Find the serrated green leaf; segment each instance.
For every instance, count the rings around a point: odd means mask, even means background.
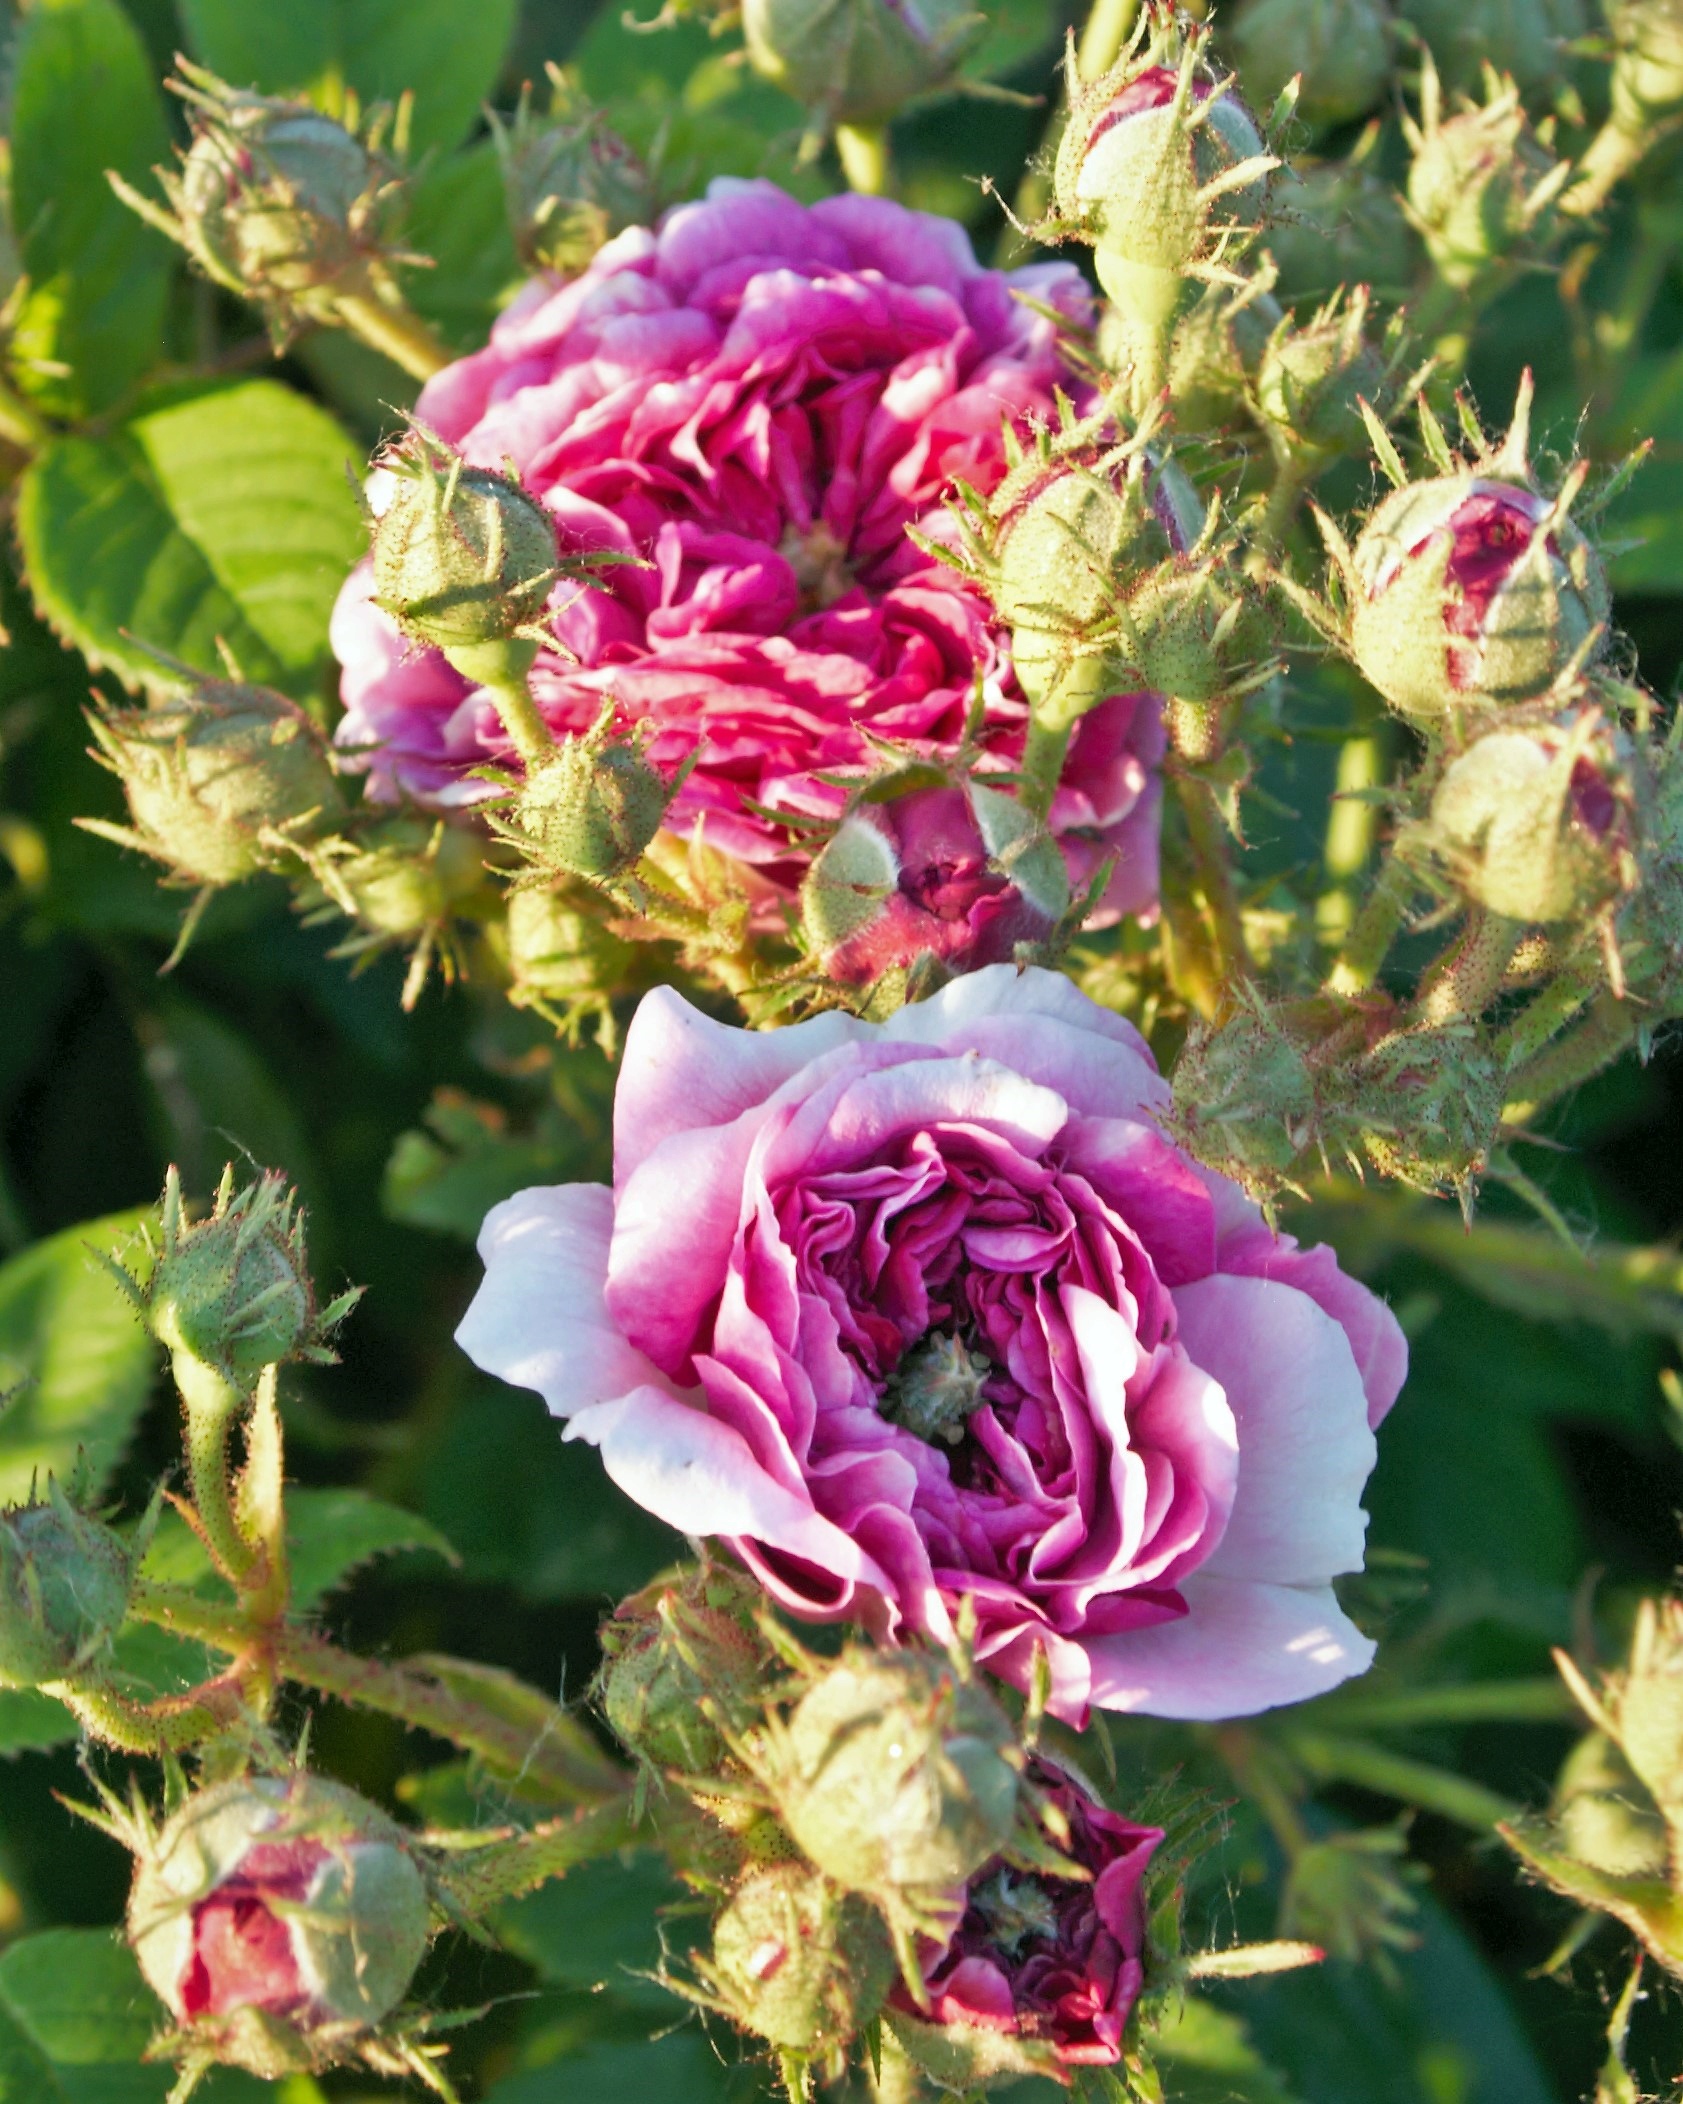
[[[683,1892],[665,1858],[653,1850],[584,1864],[496,1912],[497,1940],[534,1967],[544,1981],[588,1989],[604,1989],[621,1998],[679,2015],[681,2009],[669,1992],[647,1976],[659,1968],[664,1946],[673,1946],[672,1930],[683,1931],[691,1918],[663,1923],[658,1911],[682,1900]]]
[[[35,1245],[0,1268],[0,1393],[22,1383],[21,1392],[0,1420],[0,1503],[27,1499],[32,1478],[50,1471],[65,1475],[83,1449],[98,1483],[105,1482],[121,1458],[152,1386],[159,1353],[115,1281],[100,1267],[91,1251],[109,1252],[131,1242],[145,1213],[138,1211],[85,1223]]]
[[[145,48],[115,0],[37,0],[23,20],[17,43],[11,102],[11,198],[21,262],[30,286],[13,332],[10,361],[19,386],[56,414],[81,415],[107,408],[158,360],[173,256],[169,243],[142,223],[112,192],[105,171],[113,168],[139,187],[151,185],[150,168],[168,155],[168,131]]]
[[[470,132],[499,74],[519,14],[517,0],[477,0],[468,8],[456,0],[286,0],[284,5],[258,6],[251,0],[180,0],[180,15],[194,57],[238,86],[256,85],[268,93],[304,95],[337,115],[347,86],[367,102],[415,91],[412,138],[416,150],[454,147]]]
[[[158,681],[161,669],[146,644],[214,673],[220,669],[215,640],[224,639],[248,677],[296,689],[308,686],[327,651],[327,625],[334,598],[366,542],[345,468],[362,466],[355,446],[323,410],[272,379],[257,379],[172,393],[154,400],[107,437],[69,436],[50,444],[26,471],[19,488],[18,525],[28,579],[42,615],[96,665],[107,665],[132,687]]]

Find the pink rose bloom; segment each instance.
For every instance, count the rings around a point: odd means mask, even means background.
[[[1021,756],[1027,712],[987,598],[908,539],[907,526],[950,537],[944,502],[956,477],[989,491],[1006,470],[1001,426],[1054,418],[1053,389],[1073,383],[1059,359],[1056,324],[1024,299],[1086,323],[1091,299],[1073,266],[1047,263],[1007,275],[979,267],[959,226],[881,199],[845,195],[806,208],[768,183],[719,180],[705,198],[612,241],[574,283],[531,283],[495,326],[489,346],[440,372],[423,390],[416,414],[479,466],[514,464],[553,514],[563,547],[636,553],[651,567],[609,570],[600,589],[558,585],[551,611],[571,653],[540,656],[532,681],[542,712],[557,731],[587,730],[611,694],[627,719],[648,725],[650,755],[668,775],[694,751],[700,758],[667,822],[685,836],[705,817],[708,842],[748,866],[767,901],[792,896],[806,859],[797,839],[755,807],[836,815],[846,794],[820,775],[875,771],[883,740],[929,754],[955,750],[980,681],[985,763],[1007,769]],[[461,806],[489,793],[471,770],[510,753],[493,706],[434,651],[416,651],[371,604],[367,562],[345,584],[331,630],[343,669],[341,743],[367,746],[373,793]],[[1155,696],[1110,699],[1080,724],[1054,814],[1078,890],[1108,852],[1119,857],[1105,903],[1110,918],[1155,903],[1162,733]]]
[[[924,1965],[930,2020],[939,2025],[988,2029],[1049,2045],[1062,2066],[1113,2065],[1121,2056],[1123,2031],[1144,1981],[1145,1918],[1142,1879],[1163,1830],[1136,1824],[1096,1802],[1063,1772],[1038,1759],[1031,1778],[1070,1822],[1069,1855],[1091,1874],[1091,1882],[1019,1870],[997,1859],[970,1881],[962,1920],[950,1940]],[[905,2015],[919,2015],[901,1983],[890,2000]]]
[[[1273,1237],[1243,1193],[1178,1152],[1156,1123],[1169,1095],[1138,1032],[1052,972],[991,966],[874,1026],[834,1012],[769,1034],[724,1027],[663,988],[644,999],[629,1033],[615,1108],[615,1185],[534,1188],[493,1209],[480,1236],[487,1277],[457,1334],[479,1365],[541,1394],[630,1496],[684,1534],[722,1537],[790,1612],[946,1640],[959,1602],[975,1601],[978,1658],[1020,1686],[1046,1653],[1057,1715],[1080,1722],[1091,1705],[1193,1719],[1242,1715],[1313,1695],[1366,1668],[1373,1648],[1339,1609],[1331,1580],[1361,1567],[1373,1429],[1401,1388],[1407,1350],[1385,1306],[1339,1270],[1331,1251]]]

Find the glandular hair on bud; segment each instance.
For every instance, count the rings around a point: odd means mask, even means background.
[[[515,120],[507,125],[492,117],[510,222],[519,254],[529,267],[566,279],[580,274],[607,240],[652,217],[653,187],[647,168],[552,61],[547,68],[551,86],[550,107],[542,117],[533,109],[529,89],[523,92]]]
[[[784,2052],[819,2057],[850,2040],[881,2009],[894,1971],[892,1945],[880,1914],[860,1895],[840,1892],[804,1863],[789,1862],[749,1871],[714,1924],[709,1981],[734,2022]]]
[[[621,1603],[599,1634],[605,1659],[596,1682],[596,1695],[607,1722],[628,1750],[655,1767],[700,1776],[717,1769],[729,1756],[724,1732],[746,1730],[757,1715],[768,1681],[769,1657],[750,1617],[756,1599],[748,1587],[722,1566],[706,1565],[667,1574]]]
[[[561,740],[550,757],[528,771],[512,797],[492,815],[496,832],[519,850],[531,867],[547,875],[609,882],[628,873],[642,857],[662,823],[675,790],[645,757],[640,736],[616,737],[609,732],[606,712],[590,733]]]
[[[1021,1766],[1009,1718],[993,1696],[940,1658],[911,1650],[885,1656],[854,1645],[815,1680],[789,1716],[776,1795],[783,1822],[809,1860],[844,1889],[873,1897],[892,1918],[899,1894],[952,1890],[1008,1844],[1018,1812]]]
[[[321,732],[288,698],[259,686],[207,679],[187,694],[150,709],[103,709],[88,715],[100,760],[122,782],[133,830],[86,821],[87,828],[150,854],[187,883],[218,886],[237,883],[280,860],[286,842],[311,838],[342,815],[343,800]]]
[[[144,1976],[176,2020],[176,2049],[225,2061],[266,2079],[330,2065],[398,2007],[425,1952],[431,1928],[426,1883],[401,1828],[356,1792],[302,1771],[286,1777],[248,1776],[221,1782],[188,1798],[157,1834],[143,1836],[127,1916],[128,1937]]]
[[[1191,1153],[1262,1198],[1277,1194],[1318,1132],[1317,1080],[1305,1049],[1268,1008],[1253,998],[1217,1025],[1195,1025],[1174,1068],[1173,1130]]]
[[[416,427],[379,461],[387,479],[373,537],[375,601],[414,638],[441,648],[480,646],[509,640],[540,617],[559,571],[555,525],[542,504],[509,475],[467,464],[440,441]]]
[[[1435,98],[1429,106],[1424,128],[1404,119],[1413,152],[1406,192],[1411,217],[1441,278],[1454,290],[1468,291],[1495,267],[1521,251],[1561,187],[1565,171],[1530,127],[1516,88],[1489,75],[1490,97],[1483,105],[1464,108],[1439,122]]]
[[[962,60],[987,29],[987,16],[963,0],[743,0],[742,23],[750,63],[757,72],[832,124],[870,124],[890,118],[911,100],[951,85]]]
[[[126,1615],[133,1575],[131,1550],[111,1529],[76,1508],[50,1477],[46,1499],[0,1511],[0,1687],[29,1688],[72,1677],[104,1656]]]
[[[509,894],[507,926],[508,958],[514,996],[545,1002],[570,1002],[610,996],[625,985],[635,968],[639,951],[603,925],[599,910],[590,912],[569,896],[544,888],[526,887]]]

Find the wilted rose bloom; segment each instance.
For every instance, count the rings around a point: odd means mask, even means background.
[[[944,506],[956,477],[989,491],[1005,471],[1002,424],[1053,420],[1055,387],[1075,385],[1059,359],[1056,325],[1025,300],[1086,322],[1091,299],[1072,266],[1048,263],[1007,275],[979,267],[961,228],[881,199],[844,195],[807,208],[766,182],[718,181],[705,198],[616,238],[570,286],[534,281],[496,324],[488,347],[442,371],[423,391],[416,414],[479,466],[514,465],[553,515],[564,547],[637,554],[648,566],[609,569],[598,588],[557,587],[553,622],[570,652],[540,655],[533,690],[555,730],[587,730],[611,694],[629,721],[647,724],[649,756],[667,777],[693,752],[700,756],[667,823],[687,836],[705,813],[708,843],[751,866],[767,899],[792,894],[806,859],[798,840],[754,807],[837,815],[846,792],[818,777],[880,766],[881,741],[943,755],[958,747],[979,680],[984,697],[983,764],[1008,768],[1020,756],[1027,717],[1004,634],[983,594],[907,538],[909,524],[938,539],[953,532]],[[342,592],[332,636],[344,669],[342,743],[367,745],[374,792],[460,805],[489,793],[471,771],[508,753],[496,710],[434,651],[416,652],[370,602],[366,564]],[[1160,731],[1155,698],[1129,695],[1109,701],[1080,725],[1052,822],[1068,836],[1075,884],[1111,849],[1121,856],[1107,905],[1114,914],[1155,899]]]
[[[930,2021],[940,2025],[990,2029],[1050,2045],[1063,2066],[1111,2065],[1120,2058],[1123,2030],[1142,1987],[1145,1929],[1142,1878],[1164,1832],[1132,1822],[1091,1799],[1073,1780],[1043,1760],[1034,1762],[1031,1777],[1070,1823],[1069,1855],[1092,1875],[1089,1881],[1020,1870],[997,1860],[971,1880],[963,1919],[949,1941],[924,1965]],[[911,2000],[901,1984],[890,1999],[909,2014]]]
[[[541,1392],[626,1492],[683,1533],[723,1537],[789,1611],[947,1638],[959,1601],[975,1601],[978,1658],[1022,1685],[1045,1649],[1058,1715],[1079,1720],[1090,1704],[1181,1717],[1236,1716],[1316,1693],[1365,1668],[1373,1648],[1340,1611],[1330,1581],[1361,1564],[1374,1425],[1400,1389],[1407,1352],[1394,1318],[1323,1249],[1271,1236],[1253,1203],[1170,1145],[1156,1123],[1170,1096],[1137,1032],[1052,972],[990,966],[876,1026],[834,1013],[764,1035],[715,1024],[664,988],[645,998],[629,1034],[615,1110],[615,1185],[535,1188],[492,1210],[480,1239],[488,1274],[458,1336],[481,1366]]]

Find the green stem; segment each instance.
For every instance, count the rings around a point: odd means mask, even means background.
[[[237,1657],[259,1643],[267,1647],[280,1676],[359,1707],[390,1716],[478,1755],[503,1773],[517,1775],[562,1801],[583,1804],[610,1802],[629,1787],[629,1778],[576,1721],[550,1704],[547,1726],[538,1733],[487,1703],[475,1701],[428,1674],[405,1665],[357,1657],[310,1633],[290,1627],[254,1633],[239,1614],[185,1589],[141,1581],[131,1600],[132,1615]]]
[[[1284,1738],[1285,1749],[1319,1781],[1345,1783],[1412,1804],[1478,1832],[1488,1832],[1498,1824],[1519,1816],[1519,1808],[1481,1785],[1449,1771],[1396,1754],[1363,1740],[1322,1733],[1289,1731]]]
[[[455,671],[487,691],[524,767],[532,770],[555,752],[555,739],[531,695],[527,677],[539,651],[539,643],[523,636],[481,643],[446,645],[443,653]]]
[[[1315,473],[1315,462],[1290,452],[1276,455],[1276,472],[1257,535],[1257,548],[1264,553],[1275,553],[1282,547],[1295,519],[1301,500]]]
[[[1618,183],[1635,170],[1663,134],[1650,128],[1635,133],[1616,116],[1609,118],[1579,160],[1577,176],[1561,198],[1557,209],[1564,217],[1587,218],[1599,212]]]
[[[1332,945],[1343,945],[1352,934],[1357,914],[1355,884],[1373,853],[1379,815],[1370,793],[1378,787],[1384,763],[1380,739],[1373,731],[1348,738],[1340,750],[1334,795],[1329,814],[1322,861],[1329,884],[1316,903],[1317,928],[1323,940]]]
[[[871,2080],[871,2104],[932,2104],[937,2093],[885,2023],[881,2036],[880,2073]]]
[[[1591,1078],[1633,1046],[1644,1026],[1653,1027],[1673,1013],[1670,1004],[1657,1008],[1618,999],[1607,990],[1596,1000],[1588,1015],[1570,1032],[1551,1043],[1511,1073],[1504,1119],[1510,1125],[1526,1124],[1553,1101]]]
[[[1564,971],[1531,1001],[1497,1039],[1497,1053],[1505,1068],[1518,1069],[1531,1060],[1564,1029],[1591,998],[1602,978],[1598,967]]]
[[[227,1703],[204,1699],[155,1706],[124,1697],[104,1681],[74,1680],[45,1683],[42,1690],[64,1704],[89,1736],[125,1752],[151,1756],[192,1747],[225,1730],[240,1705],[237,1691],[229,1687]]]
[[[333,296],[333,315],[347,331],[424,384],[453,360],[451,351],[408,306],[394,305],[369,292],[344,291]]]
[[[1198,775],[1178,774],[1174,781],[1190,847],[1194,881],[1202,896],[1213,939],[1214,960],[1225,987],[1250,975],[1251,967],[1229,849],[1229,835],[1213,787]]]
[[[225,1575],[236,1582],[252,1568],[257,1552],[239,1525],[232,1501],[228,1448],[230,1430],[250,1399],[211,1365],[183,1349],[172,1353],[172,1371],[184,1405],[188,1475],[195,1511],[212,1554]]]
[[[1382,866],[1378,878],[1355,919],[1326,983],[1330,993],[1352,996],[1372,988],[1402,925],[1415,884],[1411,873],[1393,851]]]
[[[1025,747],[1019,770],[1019,796],[1024,807],[1042,819],[1048,815],[1057,789],[1063,764],[1074,727],[1073,722],[1056,727],[1048,725],[1037,716],[1031,716]]]
[[[885,124],[844,124],[836,125],[834,137],[843,172],[850,189],[863,195],[884,196],[892,193],[892,170],[888,130]]]
[[[1077,71],[1083,82],[1094,82],[1115,65],[1133,29],[1139,13],[1139,0],[1095,0],[1077,45]]]
[[[1581,1715],[1569,1692],[1555,1676],[1538,1677],[1440,1687],[1404,1688],[1330,1696],[1317,1705],[1316,1716],[1336,1721],[1341,1729],[1407,1728],[1493,1722],[1528,1723],[1570,1721]]]
[[[1420,1019],[1428,1024],[1441,1025],[1463,1017],[1478,1018],[1495,996],[1526,924],[1480,909],[1470,913],[1464,928],[1426,973],[1417,1002]]]
[[[622,1792],[604,1802],[495,1841],[463,1849],[437,1861],[431,1883],[456,1918],[473,1922],[504,1902],[523,1895],[587,1861],[600,1858],[632,1843],[636,1837],[630,1794]]]

